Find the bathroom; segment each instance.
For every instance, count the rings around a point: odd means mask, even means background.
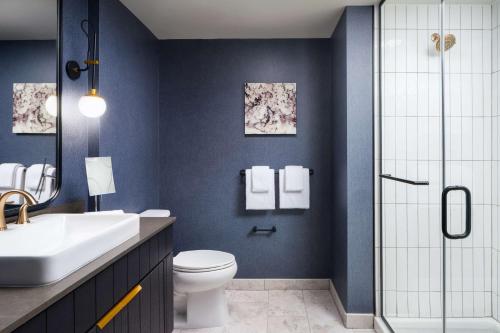
[[[0,4],[0,238],[0,332],[150,332],[187,333],[500,332],[499,233],[498,229],[500,132],[499,122],[500,4],[495,0],[355,0],[234,1],[44,0],[3,0]]]

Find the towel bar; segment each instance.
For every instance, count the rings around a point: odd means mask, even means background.
[[[245,176],[246,172],[245,173],[245,169],[241,169],[243,170],[240,170],[240,176]],[[309,174],[312,175],[314,174],[314,170],[313,169],[309,169]],[[279,173],[278,170],[274,170],[276,171],[273,173],[277,174]]]
[[[412,185],[418,185],[416,186],[423,185],[429,185],[429,181],[420,181],[416,180],[416,181],[406,179],[395,177],[394,177],[390,174],[382,174],[378,176],[385,179],[387,179]]]
[[[277,232],[277,230],[276,226],[271,227],[273,228],[267,229],[261,229],[256,226],[255,225],[252,229],[253,234],[254,233],[261,232],[268,232],[273,233]]]

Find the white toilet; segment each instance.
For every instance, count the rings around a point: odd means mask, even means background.
[[[235,275],[237,271],[237,264],[235,258],[232,254],[220,251],[202,250],[181,252],[173,259],[174,292],[175,328],[206,328],[220,326],[224,326],[228,317],[228,312],[225,294],[225,286]]]

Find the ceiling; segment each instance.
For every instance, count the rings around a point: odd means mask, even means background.
[[[329,37],[333,31],[342,13],[344,7],[348,5],[366,5],[378,3],[378,0],[120,0],[127,7],[160,39],[178,39],[271,38],[320,38]]]
[[[56,39],[57,35],[57,0],[0,0],[0,40],[43,40]]]

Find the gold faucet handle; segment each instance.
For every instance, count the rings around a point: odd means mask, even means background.
[[[18,218],[16,222],[16,224],[21,224],[30,223],[30,222],[27,209],[28,209],[29,205],[25,203],[21,205],[21,206],[19,209]]]

